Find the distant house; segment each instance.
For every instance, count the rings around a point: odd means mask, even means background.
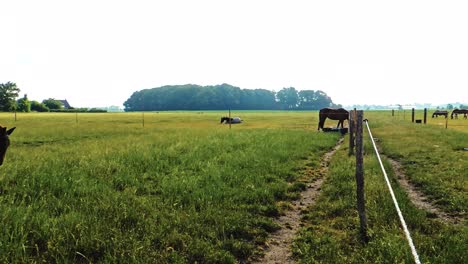
[[[62,103],[64,108],[66,109],[70,109],[71,107],[67,100],[66,99],[64,100],[57,100],[60,101]]]

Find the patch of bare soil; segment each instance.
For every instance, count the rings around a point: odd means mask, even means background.
[[[434,205],[430,203],[428,198],[420,191],[413,185],[412,185],[403,171],[401,163],[395,160],[385,156],[385,157],[391,164],[394,172],[400,185],[404,188],[413,204],[418,208],[427,211],[437,218],[444,222],[455,224],[463,223],[464,219],[459,216],[450,215],[446,213]]]
[[[332,150],[326,153],[321,159],[319,168],[310,166],[308,166],[302,171],[307,188],[301,194],[301,198],[293,202],[290,208],[280,217],[275,222],[280,226],[279,230],[272,234],[266,243],[265,253],[263,257],[253,262],[254,263],[273,263],[277,264],[294,263],[291,252],[291,246],[297,232],[302,225],[302,213],[310,206],[314,203],[319,194],[325,176],[328,171],[328,167],[330,160],[333,155],[339,148],[344,139],[342,137]]]

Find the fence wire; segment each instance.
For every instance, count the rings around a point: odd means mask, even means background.
[[[416,264],[421,264],[420,260],[409,231],[407,227],[406,223],[400,209],[394,193],[389,180],[381,159],[377,148],[370,129],[367,120],[363,120],[366,124],[374,149],[376,154],[383,173],[388,187],[393,201],[399,217],[402,226],[407,240],[409,245],[410,246],[413,257]]]

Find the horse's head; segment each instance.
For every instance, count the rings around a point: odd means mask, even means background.
[[[1,127],[0,125],[0,165],[2,165],[5,157],[6,152],[10,144],[9,135],[11,135],[13,131],[14,131],[16,127],[14,127],[8,130],[7,129],[6,127]]]

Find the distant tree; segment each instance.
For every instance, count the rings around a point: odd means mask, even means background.
[[[315,109],[320,109],[328,107],[333,107],[334,105],[330,97],[324,92],[320,90],[319,90],[315,92],[315,99],[314,97],[315,103],[317,108]]]
[[[452,110],[453,109],[453,105],[452,104],[448,104],[446,108],[448,110]]]
[[[317,109],[315,106],[315,92],[312,90],[303,90],[298,92],[299,100],[299,108],[302,109],[312,110]]]
[[[47,99],[44,99],[42,103],[48,108],[51,110],[63,109],[63,103],[61,101],[51,98]]]
[[[17,100],[17,111],[22,112],[30,112],[31,110],[31,103],[28,99],[26,94],[25,93],[24,97]]]
[[[240,98],[239,109],[260,110],[271,110],[277,108],[277,104],[275,96],[275,92],[262,89],[253,89],[255,90],[248,89],[244,89],[241,91]]]
[[[462,109],[467,109],[468,107],[468,105],[460,104],[459,108]]]
[[[342,106],[341,105],[337,105],[333,103],[331,99],[325,92],[318,90],[319,91],[307,90],[303,90],[298,92],[299,98],[299,109],[316,110],[327,107],[333,107],[337,108]]]
[[[288,87],[290,88],[284,88],[280,90],[277,94],[277,98],[279,103],[283,108],[284,109],[294,109],[298,106],[299,102],[299,98],[297,90],[293,87]]]
[[[17,98],[20,91],[16,84],[11,82],[6,82],[8,83],[0,84],[0,110],[3,111],[11,111],[15,110],[16,106],[16,98]]]
[[[50,110],[46,105],[37,101],[31,101],[31,109],[32,111],[43,112],[49,112]]]

